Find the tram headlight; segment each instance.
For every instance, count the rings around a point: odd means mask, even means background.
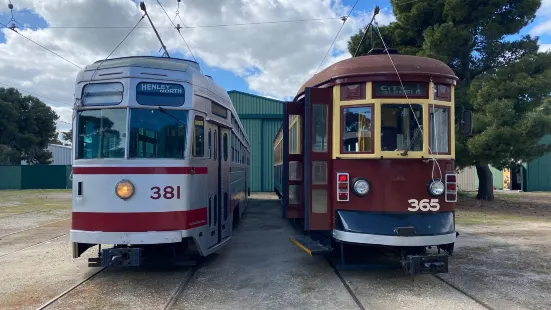
[[[353,189],[356,194],[360,196],[364,196],[367,195],[370,189],[370,186],[368,181],[364,179],[358,179],[354,181],[353,185]]]
[[[128,180],[122,180],[116,184],[116,195],[120,198],[126,200],[132,197],[134,193],[135,189],[133,183]]]
[[[439,196],[443,194],[445,189],[445,186],[443,182],[439,180],[433,180],[429,182],[428,190],[431,195],[435,196]]]

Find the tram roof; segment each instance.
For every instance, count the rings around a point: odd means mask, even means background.
[[[396,71],[386,52],[385,54],[366,55],[357,57],[352,57],[338,62],[332,65],[315,75],[302,85],[297,93],[296,98],[303,94],[306,87],[314,87],[321,86],[325,84],[340,84],[339,79],[350,77],[364,77],[369,80],[368,76],[380,75],[392,75],[396,76]],[[455,80],[459,80],[451,68],[441,61],[434,59],[425,57],[395,54],[391,56],[396,68],[400,74],[441,77]]]
[[[186,71],[190,66],[200,72],[200,67],[197,62],[185,59],[149,56],[131,56],[127,57],[114,58],[106,60],[102,63],[103,60],[99,60],[85,67],[85,71],[98,69],[98,68],[101,63],[101,69],[121,67],[140,67],[171,70],[182,71]]]

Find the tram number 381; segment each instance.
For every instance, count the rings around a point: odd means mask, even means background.
[[[157,186],[153,186],[155,187],[151,187],[151,194],[150,198],[156,200],[162,198],[169,200],[172,199],[180,199],[180,186],[172,187],[174,186],[166,186],[162,189]]]
[[[410,211],[419,211],[417,210],[426,211],[438,211],[440,207],[439,202],[438,204],[438,199],[423,199],[419,201],[419,200],[415,199],[411,199],[407,202],[412,206],[407,209]]]

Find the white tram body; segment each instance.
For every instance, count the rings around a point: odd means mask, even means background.
[[[224,246],[231,238],[234,222],[239,220],[245,210],[250,192],[249,177],[249,142],[235,109],[226,91],[201,72],[198,63],[181,59],[153,57],[125,57],[96,62],[79,72],[76,81],[73,133],[73,167],[72,228],[70,232],[74,259],[91,247],[99,244],[98,258],[89,259],[89,266],[136,266],[142,264],[143,254],[149,249],[169,248],[168,254],[192,251],[200,256],[207,256]],[[101,249],[101,245],[115,245],[111,248]]]

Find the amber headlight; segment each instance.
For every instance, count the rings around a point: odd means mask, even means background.
[[[126,200],[132,197],[134,193],[134,185],[128,180],[122,180],[116,184],[116,195],[120,198]]]

